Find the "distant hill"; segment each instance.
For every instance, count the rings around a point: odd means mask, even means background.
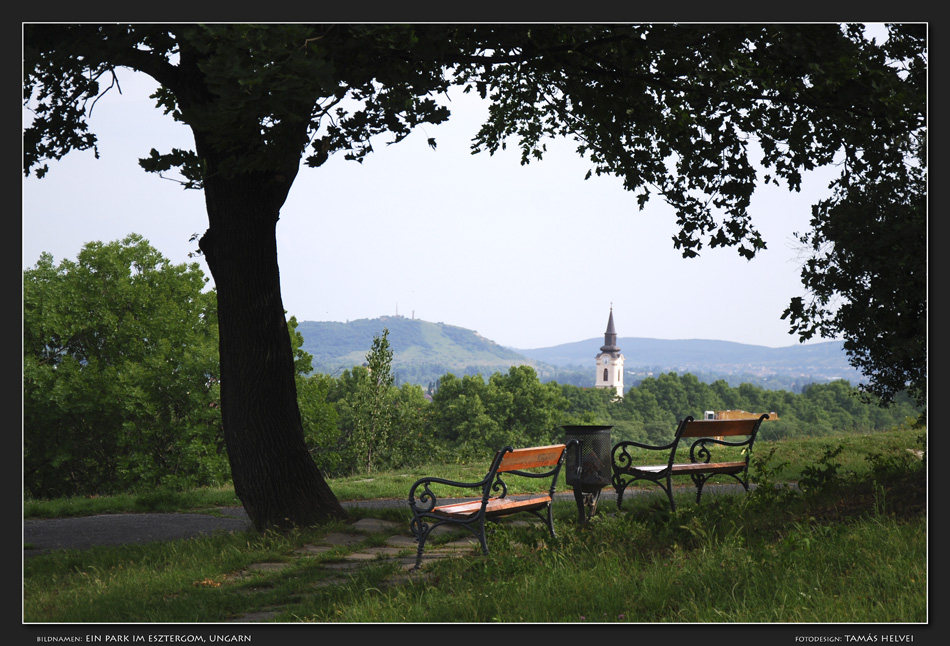
[[[396,316],[338,322],[299,321],[297,330],[304,338],[303,349],[313,356],[314,371],[334,375],[364,363],[374,336],[381,335],[384,328],[389,330],[388,340],[394,352],[393,365],[398,383],[435,384],[447,371],[459,376],[479,373],[486,377],[495,372],[507,372],[511,365],[532,365],[544,381],[552,380],[586,387],[593,386],[595,357],[603,343],[602,337],[537,349],[515,349],[504,347],[472,330],[440,322],[436,323]],[[625,358],[628,387],[644,376],[666,372],[692,373],[704,381],[722,378],[734,384],[741,380],[768,388],[799,389],[803,384],[844,378],[856,385],[861,377],[848,363],[842,342],[836,341],[776,348],[714,340],[663,340],[622,336],[617,341]]]
[[[304,338],[303,349],[313,356],[313,366],[316,371],[329,374],[338,374],[357,365],[362,365],[375,337],[381,335],[384,328],[389,330],[388,340],[393,352],[393,367],[399,381],[424,385],[437,381],[446,371],[458,375],[482,373],[487,376],[497,371],[506,371],[513,365],[533,365],[538,362],[481,336],[477,332],[456,326],[396,316],[386,316],[375,319],[362,319],[345,322],[323,322],[299,321],[297,330]]]

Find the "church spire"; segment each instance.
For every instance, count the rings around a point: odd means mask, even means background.
[[[605,334],[605,343],[600,349],[602,353],[616,353],[620,351],[620,348],[616,345],[617,341],[617,334],[615,328],[612,307],[611,305],[607,328]]]

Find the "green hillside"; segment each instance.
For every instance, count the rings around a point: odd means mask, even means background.
[[[459,375],[480,373],[487,376],[497,371],[507,372],[510,366],[524,364],[536,366],[537,362],[481,336],[477,332],[456,326],[396,316],[386,316],[375,319],[362,319],[345,322],[323,322],[299,321],[297,330],[303,337],[303,349],[313,356],[314,371],[330,374],[338,374],[364,362],[374,337],[382,335],[384,329],[389,329],[388,339],[393,352],[393,367],[399,381],[425,384],[436,381],[447,371]]]

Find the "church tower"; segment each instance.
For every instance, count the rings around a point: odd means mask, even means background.
[[[623,373],[624,357],[616,344],[617,340],[617,334],[615,328],[613,314],[611,306],[604,343],[600,349],[600,353],[596,356],[597,370],[596,374],[595,387],[600,388],[609,388],[614,389],[618,397],[623,397]]]

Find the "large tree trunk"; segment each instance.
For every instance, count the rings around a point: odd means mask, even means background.
[[[220,337],[221,399],[224,430],[235,490],[256,529],[306,526],[333,518],[342,518],[347,515],[326,483],[306,448],[297,400],[292,349],[281,297],[276,242],[276,222],[292,178],[273,173],[246,173],[227,180],[210,176],[204,186],[210,227],[199,242],[216,284]]]

